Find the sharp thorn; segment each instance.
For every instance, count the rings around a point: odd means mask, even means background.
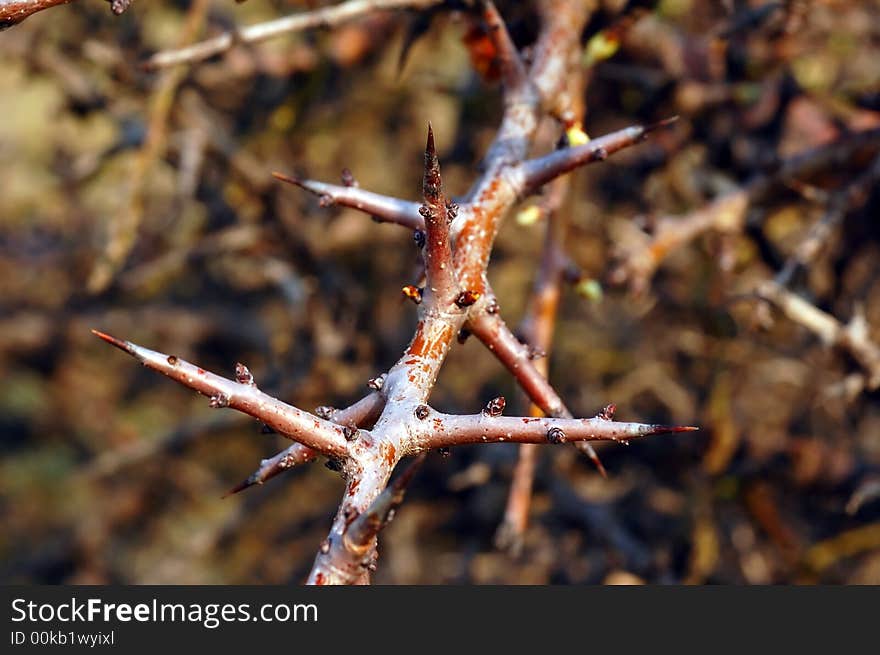
[[[679,119],[679,115],[675,115],[645,126],[643,128],[644,133],[648,133],[656,130],[670,125],[678,121]]]
[[[435,149],[434,136],[431,123],[429,120],[428,124],[428,128],[426,146],[426,159],[428,155],[432,158],[434,157],[436,152]]]
[[[224,499],[230,496],[237,494],[253,485],[248,481],[250,480],[245,480],[229,490],[222,495],[220,499]]]
[[[272,176],[277,179],[294,185],[302,187],[304,182],[299,178],[294,176],[289,176],[285,174],[278,172],[273,172]]]
[[[91,332],[106,342],[124,351],[129,354],[134,355],[136,354],[133,344],[127,341],[121,340],[100,331],[92,329]]]
[[[590,458],[592,462],[599,472],[603,479],[608,479],[608,475],[606,470],[600,459],[596,453],[593,450],[590,454]]]
[[[220,497],[222,498],[226,498],[258,484],[262,484],[262,480],[258,479],[257,474],[253,474],[234,487],[229,490]]]
[[[697,431],[701,428],[694,426],[672,426],[655,424],[650,426],[646,434],[652,434],[675,433]]]
[[[580,441],[578,442],[574,442],[576,446],[582,453],[588,457],[602,477],[605,479],[609,478],[607,472],[598,455],[588,441]]]

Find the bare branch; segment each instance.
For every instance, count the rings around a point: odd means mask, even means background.
[[[651,132],[674,123],[679,118],[675,116],[646,126],[633,126],[602,136],[583,145],[561,149],[539,158],[526,161],[523,165],[525,181],[523,193],[531,193],[553,179],[574,169],[593,162],[603,161],[616,152],[641,142]]]
[[[158,78],[150,99],[149,116],[145,138],[130,174],[121,209],[107,226],[106,241],[101,256],[94,262],[86,284],[89,291],[96,294],[105,290],[123,268],[135,245],[139,230],[144,218],[150,192],[149,182],[151,170],[162,157],[168,144],[169,123],[179,90],[186,76],[186,67],[180,66],[163,72]],[[194,0],[188,7],[185,21],[178,38],[178,44],[185,45],[194,40],[205,22],[210,4],[209,0]]]
[[[155,54],[145,63],[146,67],[152,69],[162,68],[184,62],[200,61],[227,51],[237,44],[259,42],[281,35],[316,28],[329,28],[376,11],[407,8],[420,9],[438,4],[443,0],[350,0],[336,5],[320,8],[249,26],[237,31],[227,31],[215,37],[188,47],[163,51]]]
[[[564,417],[568,412],[562,400],[536,367],[530,356],[529,348],[516,337],[498,313],[480,312],[470,317],[466,327],[486,345],[515,378],[531,401],[549,417]]]
[[[431,449],[457,446],[469,444],[510,442],[514,443],[553,444],[581,441],[613,441],[624,442],[632,439],[666,433],[696,431],[698,427],[616,422],[601,417],[586,419],[572,419],[525,417],[492,417],[482,413],[475,415],[449,415],[433,412],[426,422],[431,428],[416,432],[414,436],[415,446],[420,449]]]
[[[534,60],[529,70],[530,84],[523,85],[518,89],[505,89],[505,112],[497,133],[484,158],[483,173],[465,196],[466,201],[478,207],[478,211],[464,211],[453,232],[456,270],[461,287],[483,293],[484,275],[492,247],[503,217],[522,192],[522,175],[516,165],[526,159],[545,105],[564,91],[570,74],[569,55],[579,42],[580,35],[593,9],[592,3],[559,0],[542,4],[542,30],[534,49]]]
[[[281,434],[327,456],[344,458],[348,453],[348,445],[342,427],[282,402],[262,392],[252,383],[239,383],[214,374],[172,355],[166,355],[111,336],[92,329],[96,336],[133,356],[143,364],[210,398],[212,407],[229,407],[253,416]]]
[[[414,230],[424,229],[424,221],[419,213],[421,205],[415,202],[410,202],[364,190],[354,186],[342,186],[288,176],[274,171],[273,176],[280,180],[297,186],[321,198],[321,206],[339,205],[356,209],[369,214],[382,222],[395,223]]]

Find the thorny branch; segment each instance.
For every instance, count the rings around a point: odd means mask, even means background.
[[[603,440],[625,442],[631,439],[665,433],[693,431],[698,428],[687,426],[652,425],[637,423],[625,423],[610,420],[601,416],[589,419],[566,419],[531,417],[510,417],[492,416],[488,411],[472,416],[436,414],[428,412],[429,429],[415,433],[416,444],[418,449],[434,449],[474,443],[484,443],[509,442],[527,444],[559,444],[576,441]]]
[[[539,121],[546,115],[556,116],[570,76],[579,74],[576,51],[590,9],[576,0],[547,0],[541,3],[542,29],[527,68],[491,1],[478,6],[499,55],[504,89],[504,111],[499,130],[484,159],[482,173],[458,207],[444,198],[438,160],[430,127],[426,147],[422,205],[368,193],[351,184],[337,186],[277,176],[321,196],[323,204],[339,203],[361,209],[378,218],[422,231],[421,245],[426,274],[426,289],[407,288],[409,296],[417,302],[418,321],[413,338],[398,361],[384,375],[372,381],[373,393],[346,410],[319,408],[313,415],[259,392],[247,368],[238,365],[234,382],[188,363],[97,332],[98,336],[139,359],[142,363],[211,398],[212,407],[229,407],[248,413],[297,444],[262,463],[258,470],[235,490],[262,482],[292,465],[309,461],[317,454],[327,456],[346,481],[345,493],[327,539],[322,543],[307,582],[314,584],[366,584],[377,557],[377,536],[397,506],[425,451],[473,443],[508,442],[531,444],[585,443],[595,440],[625,441],[632,438],[697,428],[617,422],[604,413],[589,419],[573,418],[558,395],[532,361],[528,348],[515,339],[501,318],[486,272],[500,223],[518,199],[576,167],[606,159],[608,155],[640,141],[655,126],[628,128],[594,141],[528,160]],[[508,367],[546,417],[504,417],[504,399],[492,400],[479,415],[449,415],[427,405],[439,372],[458,334],[466,326],[477,334]],[[354,6],[426,6],[433,3],[350,2],[324,11]],[[418,460],[389,486],[393,470],[403,457],[419,455]]]
[[[443,194],[439,163],[436,152],[433,131],[429,124],[426,145],[423,187],[424,203],[419,210],[425,222],[425,242],[422,248],[425,264],[427,302],[439,308],[448,303],[455,294],[457,304],[464,306],[466,291],[462,291],[459,297],[453,266],[449,227],[459,208],[453,203],[447,202]]]
[[[346,457],[349,451],[345,428],[286,404],[259,390],[246,367],[237,363],[235,381],[216,375],[175,356],[157,352],[94,330],[96,336],[133,356],[145,366],[162,373],[210,398],[210,406],[214,408],[233,408],[255,417],[277,432],[329,457]]]

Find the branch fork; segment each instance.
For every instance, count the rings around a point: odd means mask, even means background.
[[[481,2],[479,7],[498,56],[504,90],[504,112],[497,136],[487,152],[484,169],[458,207],[444,195],[433,131],[429,124],[425,153],[421,203],[384,196],[360,188],[348,173],[340,186],[274,173],[275,177],[318,196],[322,205],[336,204],[359,209],[381,221],[395,223],[412,230],[425,263],[425,287],[404,286],[404,293],[418,304],[419,319],[412,339],[396,363],[380,378],[372,379],[368,395],[344,410],[322,407],[311,413],[279,401],[259,390],[250,371],[239,363],[231,380],[186,362],[95,331],[95,335],[140,360],[143,364],[211,398],[211,406],[241,410],[295,442],[289,448],[263,461],[255,472],[229,493],[262,483],[281,472],[324,456],[345,478],[345,492],[327,538],[320,545],[308,582],[312,584],[366,584],[376,563],[378,534],[391,518],[428,450],[446,453],[453,446],[481,443],[578,444],[604,471],[589,443],[596,440],[616,441],[697,429],[689,426],[667,426],[613,421],[609,411],[590,419],[574,419],[532,356],[537,350],[521,343],[504,323],[486,275],[498,227],[518,198],[579,167],[597,161],[641,141],[650,131],[668,123],[628,128],[584,144],[528,160],[538,123],[565,94],[571,76],[579,72],[571,67],[589,12],[576,0],[542,2],[542,27],[531,64],[527,69],[493,3]],[[476,415],[455,415],[438,412],[427,403],[452,343],[470,331],[498,357],[545,416],[506,416],[504,398],[494,398]],[[426,0],[422,2],[352,2],[312,13],[340,21],[369,5],[386,8],[437,4]],[[414,456],[414,462],[389,485],[399,461]],[[171,52],[164,62],[197,55]]]

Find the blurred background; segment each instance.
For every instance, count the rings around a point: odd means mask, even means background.
[[[412,334],[416,314],[399,289],[414,281],[419,258],[410,232],[341,208],[321,208],[318,199],[272,179],[273,170],[336,183],[346,166],[364,189],[418,200],[425,124],[433,122],[446,188],[454,195],[466,192],[501,116],[499,84],[480,72],[468,19],[458,12],[389,13],[245,46],[198,64],[150,72],[140,65],[156,51],[323,3],[138,0],[119,18],[102,2],[83,0],[37,14],[0,34],[0,529],[0,581],[7,583],[284,583],[304,580],[344,489],[340,476],[316,462],[230,497],[221,496],[287,443],[246,416],[209,408],[208,401],[134,362],[89,334],[92,327],[231,376],[236,361],[247,363],[261,388],[305,409],[348,405],[366,393],[366,381],[393,365]],[[843,157],[808,180],[795,180],[752,203],[743,224],[708,230],[674,250],[640,290],[615,273],[621,256],[664,215],[687,215],[792,155],[880,125],[880,5],[866,1],[632,3],[600,1],[584,36],[588,76],[586,131],[593,137],[627,125],[681,115],[675,127],[576,175],[567,201],[569,254],[592,281],[587,295],[566,288],[550,363],[551,379],[576,416],[591,416],[612,401],[621,420],[699,425],[702,431],[601,448],[607,481],[570,447],[542,449],[531,521],[522,552],[516,558],[493,547],[518,450],[509,444],[457,448],[448,458],[430,456],[381,542],[376,583],[480,584],[685,583],[880,583],[880,394],[849,383],[865,372],[861,363],[754,298],[755,285],[774,276],[826,210],[829,195],[861,173],[878,151]],[[845,325],[863,311],[867,339],[880,340],[880,191],[868,184],[789,288]],[[473,339],[453,350],[431,399],[446,412],[476,412],[493,396],[506,395],[510,413],[528,411],[508,373]],[[515,327],[526,308],[544,228],[513,216],[504,223],[489,270],[504,316]],[[498,2],[518,46],[527,47],[537,35],[533,3]],[[548,121],[536,151],[552,149],[560,129]]]

